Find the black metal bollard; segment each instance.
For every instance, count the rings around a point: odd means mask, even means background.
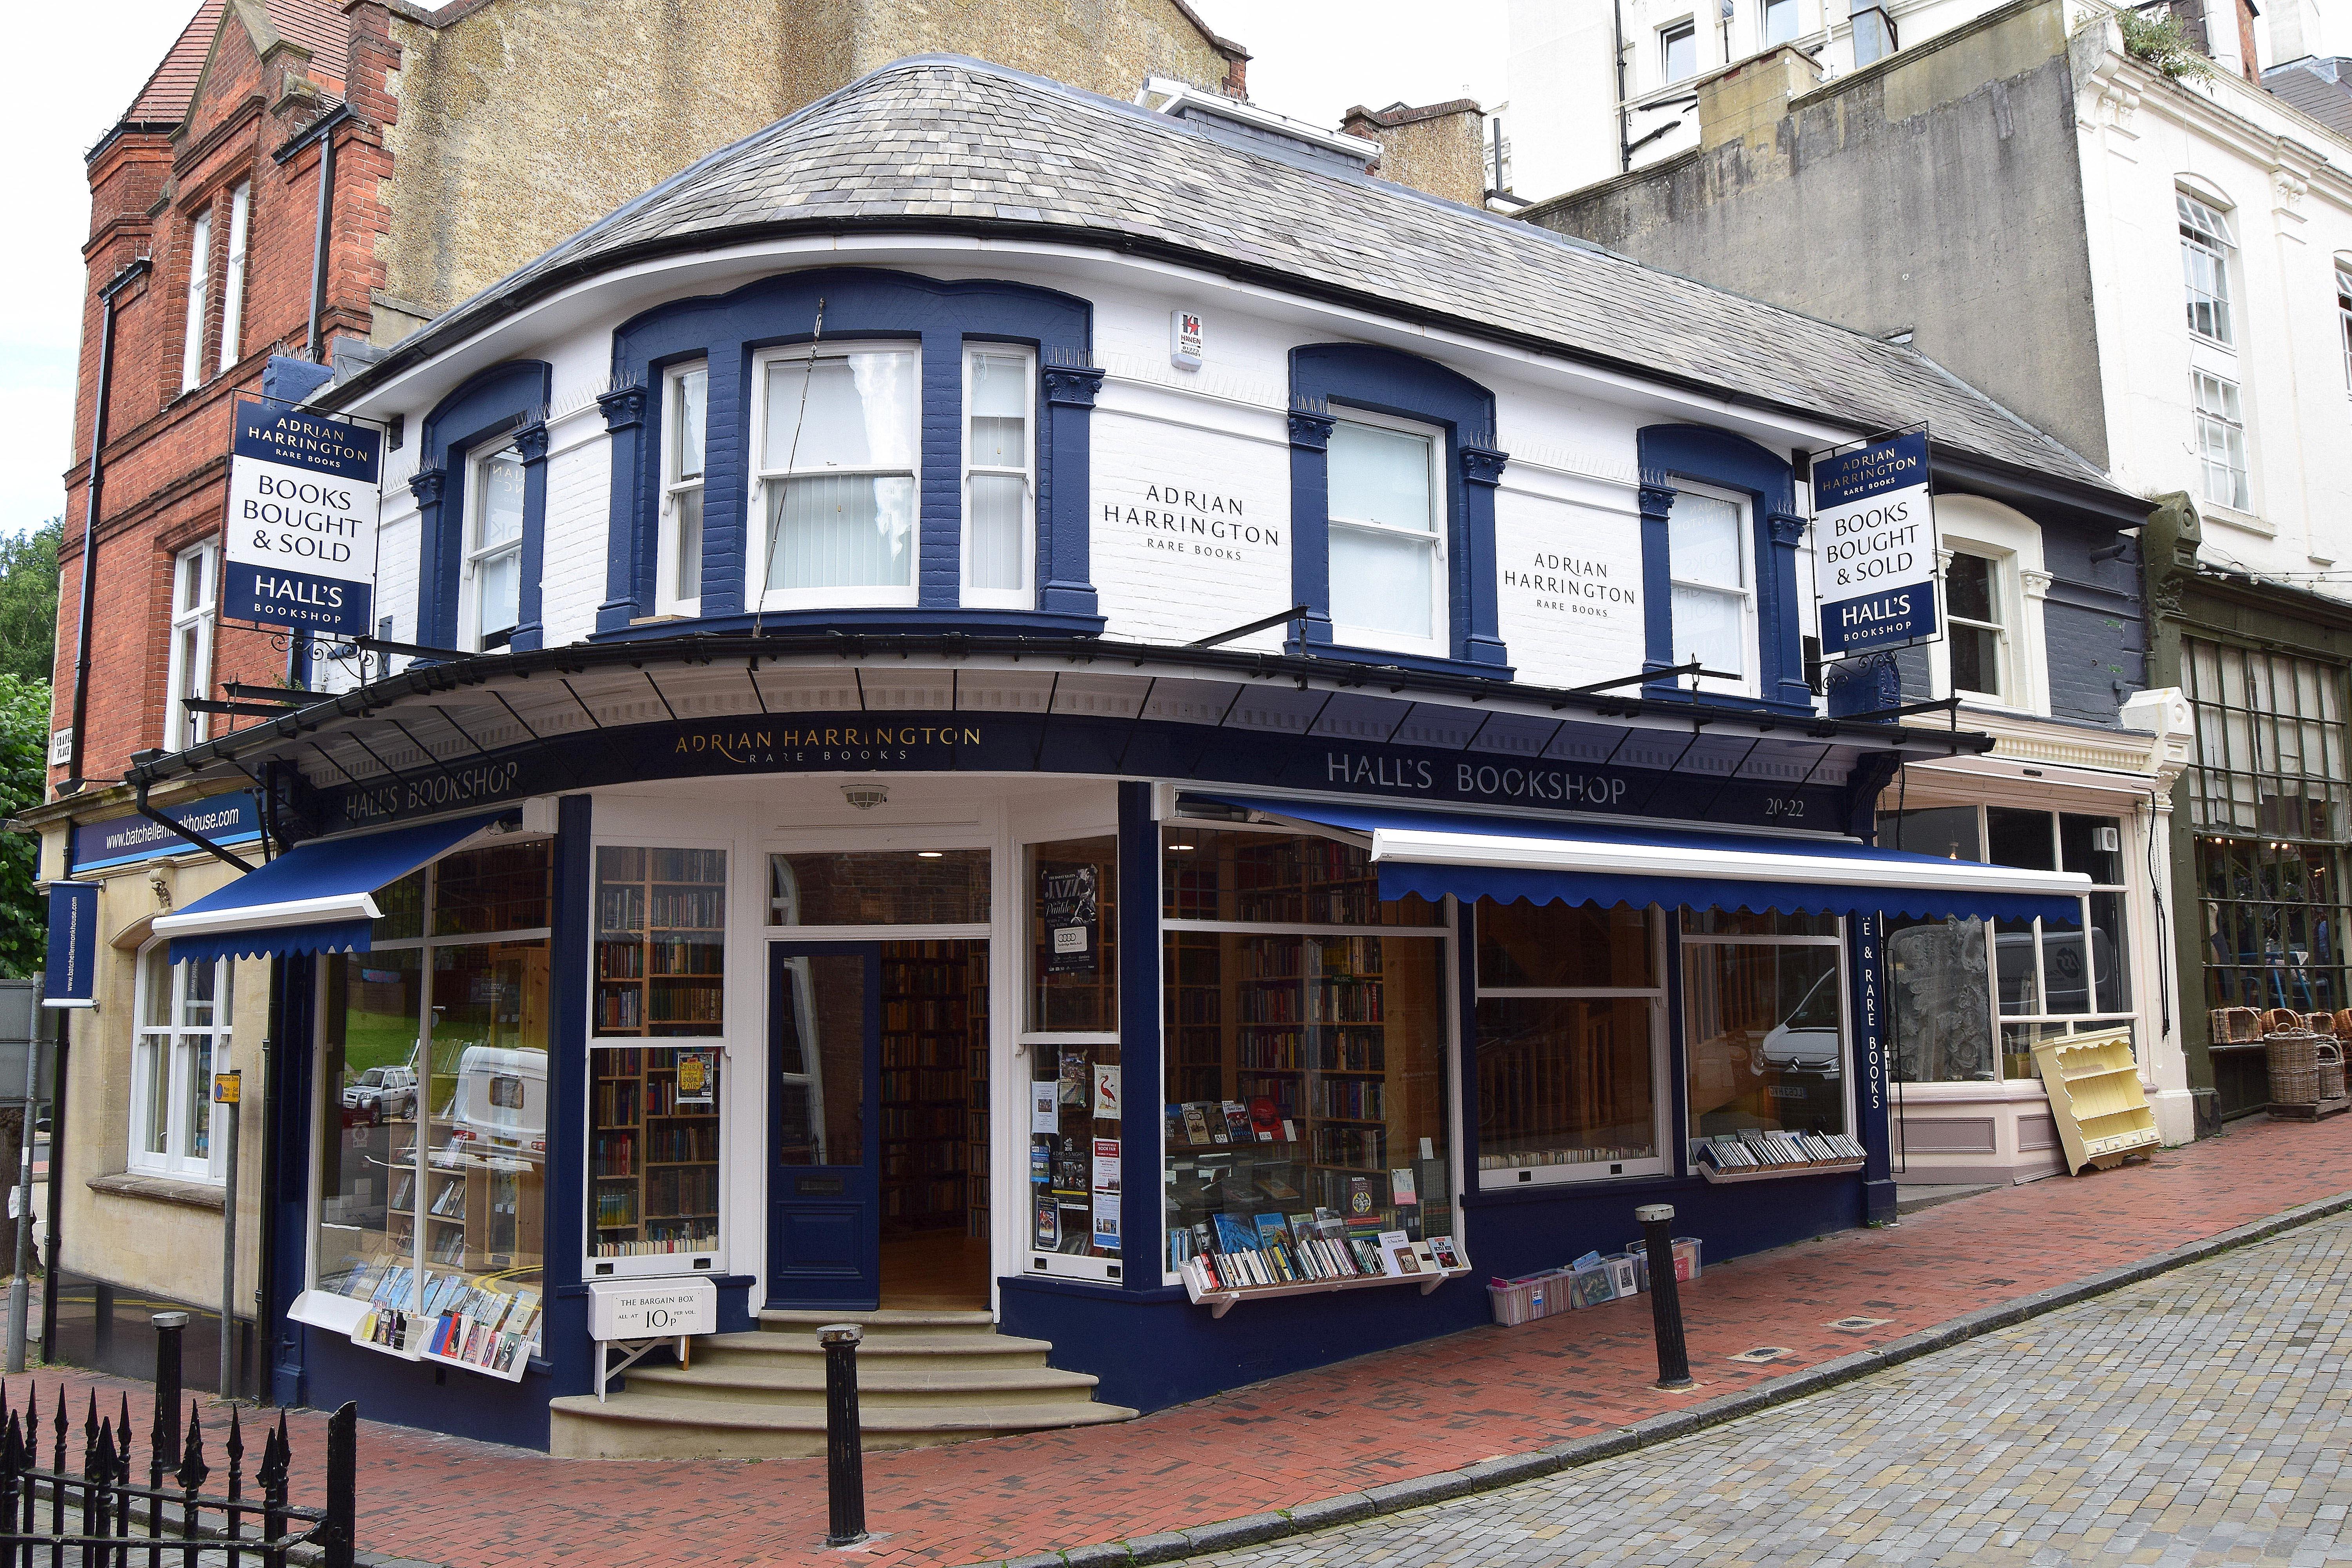
[[[829,1523],[826,1545],[840,1548],[866,1539],[863,1490],[862,1448],[857,1396],[856,1356],[863,1330],[854,1323],[822,1326],[817,1334],[825,1356]]]
[[[155,1385],[156,1415],[155,1437],[159,1453],[171,1455],[168,1465],[177,1464],[181,1441],[178,1409],[183,1389],[183,1337],[191,1317],[185,1311],[170,1311],[152,1314],[151,1321],[157,1332]]]
[[[1679,1301],[1678,1283],[1671,1236],[1675,1209],[1669,1205],[1638,1205],[1635,1216],[1643,1227],[1659,1370],[1658,1387],[1671,1391],[1696,1386],[1690,1373]]]

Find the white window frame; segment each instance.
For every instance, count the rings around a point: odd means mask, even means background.
[[[1742,668],[1737,681],[1701,677],[1694,678],[1692,689],[1742,696],[1757,696],[1760,690],[1760,640],[1759,625],[1754,498],[1746,492],[1721,488],[1675,475],[1670,480],[1677,494],[1689,493],[1734,504],[1740,511],[1738,531],[1740,561],[1741,637]],[[1675,577],[1672,574],[1672,532],[1674,525],[1670,507],[1668,518],[1669,622],[1671,626],[1671,588],[1676,585],[1725,595],[1731,593],[1720,584]],[[1672,664],[1685,663],[1689,656],[1685,650],[1672,649]]]
[[[1667,86],[1696,77],[1700,70],[1698,57],[1698,31],[1695,16],[1688,16],[1664,25],[1657,29],[1660,86]],[[1691,68],[1679,75],[1675,74],[1672,62],[1672,51],[1675,43],[1685,38],[1688,40],[1691,52]]]
[[[209,714],[187,710],[183,705],[193,678],[196,695],[209,692],[214,645],[214,623],[218,590],[218,557],[215,541],[208,540],[177,552],[173,558],[163,749],[168,752],[184,751],[208,739]],[[194,605],[182,605],[184,576],[192,565],[195,571],[197,592]]]
[[[189,263],[180,391],[184,394],[204,384],[205,324],[209,303],[212,214],[210,206],[192,217],[188,230]]]
[[[747,440],[751,457],[747,521],[759,543],[747,553],[747,566],[761,587],[756,601],[763,611],[826,608],[909,607],[919,605],[922,573],[922,436],[924,373],[919,339],[853,340],[833,344],[803,344],[771,351],[756,358]],[[916,393],[915,428],[911,464],[906,468],[769,468],[765,445],[767,427],[767,388],[772,366],[871,352],[902,352],[911,358]],[[766,587],[772,572],[768,488],[792,478],[820,475],[846,478],[908,478],[916,500],[908,583],[905,586],[797,589]]]
[[[1792,42],[1800,34],[1800,0],[1763,0],[1759,16],[1759,49],[1773,47],[1776,44]],[[1784,36],[1776,39],[1772,35],[1776,12],[1788,19]]]
[[[980,342],[966,345],[962,364],[961,479],[960,489],[963,510],[960,569],[961,605],[971,607],[1030,610],[1035,603],[1038,485],[1037,376],[1034,353],[1019,345]],[[1025,498],[1020,586],[1013,590],[977,588],[971,583],[971,480],[976,477],[1016,477],[1024,481]],[[1017,468],[975,464],[972,460],[972,377],[976,361],[982,355],[1015,357],[1023,361],[1025,395],[1024,417],[1027,447],[1024,466]]]
[[[210,1043],[213,1073],[226,1071],[232,1037],[233,959],[215,959],[214,1023],[206,1027],[182,1023],[187,983],[195,963],[169,963],[166,939],[158,938],[140,949],[137,965],[128,1160],[131,1171],[215,1185],[222,1184],[226,1109],[210,1105],[206,1154],[195,1157],[184,1147],[198,1092],[209,1105],[209,1076],[200,1083],[192,1080],[189,1066],[197,1044]],[[160,1153],[148,1150],[142,1131],[156,1110],[153,1100],[160,1054],[166,1149]],[[158,967],[169,990],[162,1025],[147,1024]]]
[[[501,651],[509,646],[508,642],[486,648],[482,620],[484,603],[480,588],[485,566],[510,553],[517,558],[518,584],[517,625],[520,625],[520,561],[523,542],[522,530],[512,542],[486,546],[482,543],[487,478],[492,461],[510,457],[520,468],[523,463],[518,445],[510,438],[484,444],[480,449],[467,455],[466,481],[465,550],[461,570],[461,639],[469,651]]]
[[[2210,503],[2248,515],[2253,512],[2242,388],[2237,381],[2201,367],[2192,367],[2192,415],[2195,435],[2193,451],[2200,470],[2200,494]],[[2231,481],[2231,494],[2216,494],[2215,474],[2226,474]],[[2217,442],[2221,452],[2218,462],[2212,451]]]
[[[704,499],[704,523],[708,525],[709,384],[707,362],[698,361],[673,366],[666,373],[662,405],[662,484],[658,530],[656,603],[657,613],[690,617],[699,616],[699,578],[695,594],[683,594],[678,579],[680,537],[681,499],[690,492],[700,492]],[[679,416],[684,407],[684,388],[688,378],[698,374],[704,376],[704,447],[701,468],[692,477],[682,477],[680,464],[684,455]]]
[[[2011,688],[2000,695],[1956,690],[1951,680],[1949,640],[1942,638],[1927,645],[1931,689],[1938,697],[1960,696],[1971,705],[2036,714],[2050,712],[2048,666],[2042,621],[2048,580],[2040,528],[2030,519],[2000,503],[1970,496],[1939,495],[1934,499],[1944,556],[1938,560],[1938,612],[1948,622],[1949,590],[1945,576],[1950,553],[1963,553],[1992,560],[2000,575],[1996,592],[2007,595],[2002,622],[2005,638],[2003,674]]]
[[[2343,354],[2347,393],[2352,393],[2352,258],[2338,257],[2334,263],[2334,271],[2340,343]]]
[[[2021,595],[2014,555],[1956,541],[1953,548],[1941,552],[1942,604],[1948,630],[1944,647],[1944,693],[2000,706],[2021,707],[2017,653],[2019,640],[2015,623]],[[1956,626],[1993,632],[1996,642],[1997,679],[2003,690],[1989,691],[1959,688],[1951,672],[1949,627]],[[1986,563],[1996,619],[1989,622],[1960,616],[1953,611],[1949,584],[1951,563],[1962,556]]]
[[[245,280],[249,225],[250,182],[239,182],[230,193],[227,241],[221,291],[223,312],[220,330],[217,365],[223,372],[236,363],[241,356],[242,300]]]
[[[1425,535],[1370,520],[1344,519],[1329,510],[1328,457],[1326,474],[1327,520],[1326,557],[1327,584],[1331,536],[1343,529],[1379,537],[1430,542],[1432,551],[1432,637],[1422,638],[1377,630],[1344,619],[1337,602],[1327,604],[1336,640],[1342,645],[1444,658],[1452,655],[1450,576],[1451,495],[1446,483],[1447,437],[1444,427],[1424,422],[1398,418],[1350,406],[1333,409],[1334,422],[1390,430],[1426,438],[1430,458],[1430,500],[1432,530]]]
[[[2182,258],[2186,322],[2194,340],[2226,350],[2234,350],[2233,296],[2231,284],[2229,257],[2235,246],[2226,212],[2202,197],[2186,191],[2175,190]],[[2209,291],[2201,287],[2195,274],[2200,259],[2210,268],[2215,286]],[[2210,314],[2216,330],[2210,331],[2197,324],[2200,307]]]
[[[1861,1136],[1856,1116],[1853,1039],[1856,1024],[1847,940],[1851,923],[1847,915],[1835,916],[1837,931],[1834,936],[1691,932],[1684,929],[1685,912],[1703,912],[1685,906],[1667,912],[1673,925],[1678,962],[1675,984],[1683,994],[1685,1019],[1688,1012],[1689,952],[1696,946],[1822,947],[1835,949],[1840,1018],[1840,1071],[1844,1135],[1858,1140]],[[1674,1086],[1674,1100],[1682,1109],[1687,1175],[1699,1175],[1695,1148],[1702,1134],[1689,1108],[1689,1076],[1692,1066],[1688,1022],[1681,1058],[1682,1082]]]
[[[1573,986],[1488,986],[1477,973],[1476,941],[1470,942],[1461,959],[1471,966],[1475,986],[1469,1021],[1471,1055],[1475,1062],[1479,1041],[1476,1003],[1491,999],[1585,1000],[1645,1000],[1650,1022],[1654,1155],[1649,1158],[1606,1162],[1565,1163],[1543,1166],[1485,1168],[1475,1162],[1484,1157],[1483,1146],[1464,1151],[1464,1164],[1482,1194],[1517,1187],[1590,1183],[1672,1173],[1672,1119],[1682,1090],[1675,1082],[1669,1043],[1667,923],[1679,914],[1653,905],[1643,910],[1654,985],[1646,987]]]

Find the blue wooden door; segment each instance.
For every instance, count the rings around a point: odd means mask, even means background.
[[[878,943],[773,944],[771,956],[768,1305],[774,1308],[875,1309],[879,1298],[879,1119],[880,947]]]

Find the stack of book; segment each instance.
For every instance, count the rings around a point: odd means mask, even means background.
[[[1327,1207],[1307,1214],[1261,1214],[1252,1219],[1223,1214],[1171,1236],[1171,1260],[1196,1297],[1266,1288],[1452,1272],[1463,1267],[1451,1237],[1432,1237],[1422,1253],[1403,1231],[1379,1232],[1375,1237],[1350,1233],[1345,1222]]]
[[[1696,1139],[1692,1152],[1704,1174],[1748,1175],[1772,1172],[1792,1172],[1825,1166],[1844,1166],[1861,1163],[1866,1156],[1859,1142],[1846,1134],[1743,1129],[1741,1132]]]

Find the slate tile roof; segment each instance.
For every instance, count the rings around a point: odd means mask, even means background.
[[[1098,243],[1351,300],[1366,308],[1599,362],[1873,431],[1928,420],[1938,446],[2114,494],[2099,469],[1912,350],[1698,283],[1533,226],[1366,177],[1291,163],[1278,153],[1218,141],[1190,123],[964,58],[931,56],[897,61],[688,169],[562,243],[426,328],[409,351],[451,342],[565,282],[636,256],[731,242],[751,233],[859,226],[1030,227],[1042,238]],[[380,373],[410,357],[397,350]]]

